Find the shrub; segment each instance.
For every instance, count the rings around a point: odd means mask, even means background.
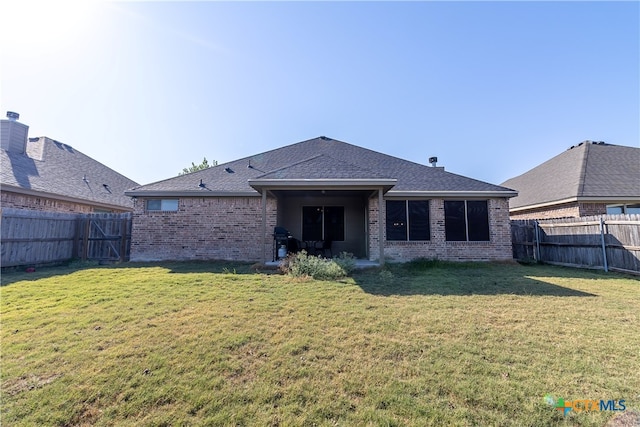
[[[395,275],[391,271],[387,270],[381,270],[379,273],[379,278],[382,283],[386,285],[392,285],[395,279]]]
[[[342,252],[339,257],[334,259],[328,259],[317,256],[311,256],[304,250],[295,254],[289,254],[283,261],[280,266],[281,271],[294,277],[312,277],[319,280],[333,280],[345,277],[355,268],[355,261],[352,254]]]
[[[339,265],[345,272],[345,276],[346,275],[350,274],[355,268],[356,263],[353,254],[348,252],[341,252],[338,257],[332,260]]]

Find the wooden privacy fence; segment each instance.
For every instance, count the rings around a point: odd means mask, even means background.
[[[54,263],[67,261],[73,259],[112,261],[128,261],[130,252],[132,219],[131,213],[115,214],[73,214],[31,211],[15,209],[2,209],[0,239],[1,267],[10,267]]]
[[[601,216],[547,220],[511,220],[511,226],[514,258],[522,260],[530,259],[560,265],[602,269],[608,271],[609,269],[640,274],[640,215],[605,215]]]

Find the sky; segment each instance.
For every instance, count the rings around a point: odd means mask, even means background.
[[[30,126],[29,137],[46,136],[71,146],[143,185],[171,177],[204,158],[223,163],[323,135],[425,165],[433,155],[447,171],[496,184],[521,174],[584,140],[640,147],[640,2],[457,1],[369,2],[106,2],[86,0],[34,1],[3,1],[0,16],[0,114],[19,112],[21,122]]]

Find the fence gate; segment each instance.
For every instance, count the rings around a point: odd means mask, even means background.
[[[76,231],[76,244],[75,257],[85,260],[96,260],[127,261],[129,256],[131,233],[131,216],[128,214],[91,214],[77,220]]]

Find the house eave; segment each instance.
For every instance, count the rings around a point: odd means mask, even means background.
[[[215,191],[204,189],[200,190],[165,191],[150,191],[140,190],[126,191],[125,195],[130,197],[153,198],[165,197],[168,198],[193,197],[260,197],[260,193],[253,191],[240,192],[236,191],[227,192],[221,191]]]
[[[134,210],[133,206],[128,206],[112,204],[86,199],[79,198],[41,191],[15,186],[4,184],[0,185],[0,192],[9,192],[19,194],[52,199],[73,203],[81,204],[100,208],[132,212]]]
[[[600,196],[598,197],[572,197],[559,200],[527,205],[510,208],[510,212],[520,212],[535,209],[554,207],[570,203],[617,203],[640,202],[640,196],[625,197],[621,196]]]
[[[414,197],[425,198],[425,197],[432,198],[509,198],[517,196],[517,191],[449,191],[445,190],[441,191],[402,191],[390,190],[386,195],[387,198],[395,197],[402,198],[410,198]]]
[[[264,189],[271,190],[317,190],[321,189],[328,190],[336,189],[343,190],[365,190],[382,188],[385,192],[392,188],[397,183],[397,179],[281,179],[248,179],[249,185],[257,191],[261,193]]]

